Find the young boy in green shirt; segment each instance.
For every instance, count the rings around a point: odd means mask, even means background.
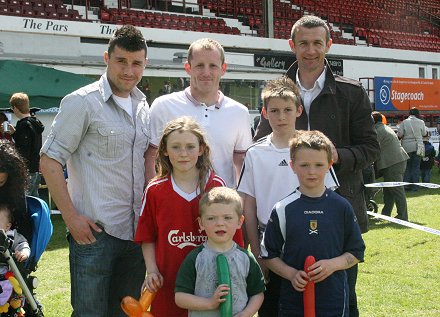
[[[237,245],[233,240],[234,235],[237,229],[241,228],[243,221],[241,200],[236,191],[225,187],[217,187],[204,194],[200,201],[199,207],[200,213],[199,222],[200,228],[206,232],[208,240],[204,243],[190,252],[182,264],[177,276],[175,291],[175,302],[180,307],[189,310],[189,316],[220,317],[219,305],[223,302],[228,292],[232,292],[232,307],[234,316],[251,317],[257,312],[264,298],[264,281],[260,267],[251,253]],[[227,259],[229,267],[231,283],[231,290],[224,284],[218,285],[218,279],[216,267],[216,259],[219,254],[223,254]]]

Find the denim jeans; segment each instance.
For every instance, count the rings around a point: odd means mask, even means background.
[[[41,179],[39,172],[34,172],[36,173],[29,173],[29,186],[27,191],[27,195],[33,196],[35,197],[39,197],[38,189]]]
[[[432,169],[421,169],[420,172],[421,174],[421,178],[422,182],[427,183],[431,182],[430,181],[431,176],[432,172]]]
[[[70,255],[69,253],[71,282],[71,302],[73,309],[72,317],[126,317],[119,305],[123,297],[129,295],[139,300],[141,287],[145,277],[145,266],[140,246],[131,241],[127,241],[112,237],[103,231],[100,233],[94,232],[97,242],[86,245],[80,245],[68,234]]]
[[[421,156],[417,155],[415,151],[413,152],[408,152],[409,158],[407,161],[407,164],[404,176],[404,182],[418,183],[420,178],[420,168]],[[415,191],[418,190],[418,186],[414,185],[409,185],[404,187],[407,189],[411,189]]]

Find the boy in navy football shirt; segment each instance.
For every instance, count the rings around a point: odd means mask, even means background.
[[[279,317],[303,316],[303,292],[308,281],[315,281],[316,307],[316,315],[321,317],[336,316],[348,316],[348,284],[345,270],[363,260],[365,247],[352,207],[347,200],[324,186],[324,178],[332,163],[331,141],[319,131],[305,131],[297,134],[292,140],[290,146],[291,168],[298,178],[300,185],[298,189],[275,205],[268,223],[261,246],[261,255],[267,267],[283,278],[280,290]],[[304,270],[304,261],[309,254],[315,257],[316,263],[310,266],[308,275]]]

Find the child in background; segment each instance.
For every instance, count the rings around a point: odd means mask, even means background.
[[[10,278],[7,278],[8,274],[11,274],[11,269],[5,258],[2,256],[0,262],[0,299],[2,309],[8,310],[0,314],[2,316],[24,316],[24,311],[22,307],[25,300],[24,295],[16,292]],[[11,230],[12,224],[12,214],[11,210],[7,204],[0,203],[0,229],[4,231],[9,239],[12,240],[12,244],[8,249],[17,262],[25,262],[29,257],[31,252],[28,242],[24,236],[18,233],[16,229]]]
[[[268,120],[273,132],[266,137],[259,140],[248,149],[245,158],[237,191],[242,194],[246,233],[253,255],[257,258],[264,273],[268,277],[268,271],[259,257],[261,240],[272,209],[275,203],[288,195],[299,186],[298,179],[291,171],[289,165],[290,158],[289,151],[289,141],[296,133],[295,127],[296,119],[303,111],[299,90],[293,81],[286,77],[282,77],[278,79],[269,81],[262,91],[263,115]],[[259,317],[272,317],[277,315],[278,311],[279,289],[280,278],[271,273],[268,282],[263,304],[259,311]],[[335,174],[328,173],[325,184],[329,188],[336,188],[338,184]]]
[[[148,185],[144,193],[142,209],[134,240],[142,245],[147,274],[144,285],[149,291],[158,291],[157,295],[152,304],[151,312],[156,316],[177,317],[187,316],[188,312],[176,306],[174,299],[174,289],[177,272],[186,255],[194,248],[207,240],[206,236],[199,227],[197,221],[199,212],[198,205],[201,195],[214,187],[225,186],[224,180],[214,174],[210,158],[210,150],[200,126],[190,117],[182,117],[169,122],[164,131],[158,150],[158,174]]]
[[[13,142],[12,136],[4,130],[4,126],[5,124],[8,128],[9,126],[9,122],[8,118],[5,113],[1,112],[0,113],[0,139],[5,139],[11,142]],[[6,122],[6,124],[3,123]]]
[[[291,168],[298,178],[300,187],[275,205],[266,228],[261,248],[261,255],[267,267],[283,278],[281,283],[279,317],[289,317],[304,316],[302,293],[310,279],[315,282],[316,316],[348,316],[348,291],[347,276],[345,270],[363,260],[365,247],[352,206],[347,200],[325,187],[324,178],[332,164],[331,141],[319,131],[305,131],[297,134],[292,140],[290,148]],[[310,266],[308,275],[303,269],[305,260],[308,255],[314,256],[317,262]]]
[[[6,204],[0,204],[0,229],[4,230],[6,234],[13,242],[10,248],[11,253],[18,262],[24,262],[29,258],[30,254],[30,248],[28,242],[24,236],[18,233],[16,229],[11,230],[12,224],[12,216],[11,211]],[[0,275],[2,275],[9,271],[9,265],[5,262],[0,262]]]
[[[425,154],[423,158],[421,160],[420,166],[420,170],[421,182],[425,183],[429,183],[431,178],[432,170],[436,153],[433,145],[429,141],[430,137],[429,133],[428,135],[423,137],[423,141],[425,148]]]
[[[178,306],[189,310],[189,316],[220,317],[219,304],[225,301],[223,297],[232,291],[232,313],[234,317],[252,317],[258,310],[264,298],[264,280],[260,269],[255,259],[250,252],[238,246],[232,239],[236,231],[241,228],[243,222],[242,209],[240,197],[234,190],[224,187],[212,189],[201,198],[199,210],[200,214],[199,221],[200,226],[207,234],[208,240],[189,254],[184,261],[177,275],[175,300]],[[224,284],[218,285],[218,277],[216,271],[216,259],[219,254],[223,254],[227,259],[229,267],[231,283],[231,290]]]

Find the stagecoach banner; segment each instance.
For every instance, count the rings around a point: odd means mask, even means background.
[[[407,78],[385,77],[374,77],[375,97],[375,109],[378,111],[388,111],[403,110],[407,111],[413,107],[423,111],[436,111],[440,110],[440,80],[427,79]]]

